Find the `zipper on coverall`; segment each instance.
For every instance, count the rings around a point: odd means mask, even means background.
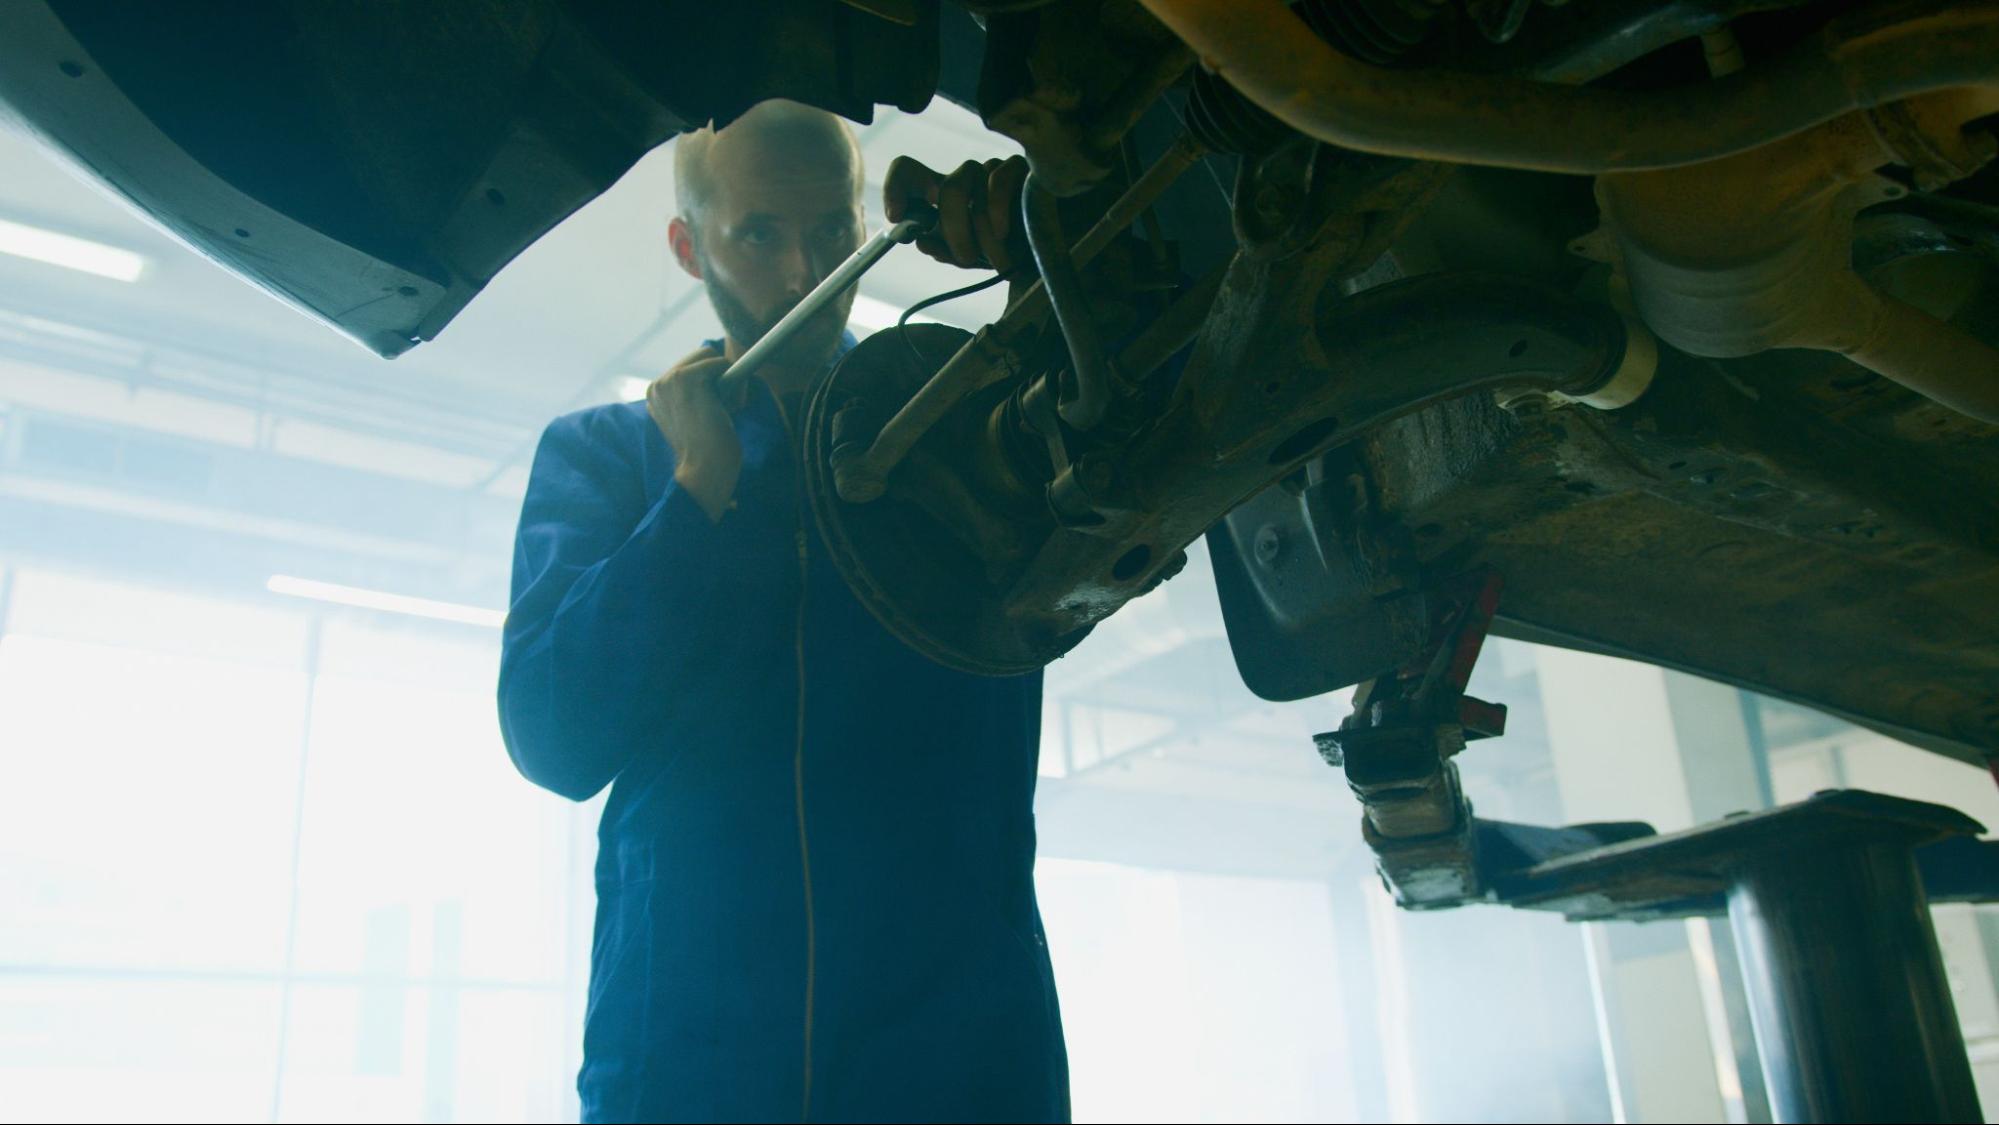
[[[816,929],[805,800],[804,767],[806,704],[806,666],[805,629],[809,575],[809,554],[805,520],[804,473],[797,445],[797,435],[782,400],[773,391],[772,396],[786,433],[787,445],[792,460],[797,504],[796,509],[795,543],[799,582],[795,628],[795,657],[796,691],[794,765],[794,797],[801,864],[806,940],[806,975],[803,1031],[801,1121],[810,1120],[813,1073],[813,1042],[816,983]]]

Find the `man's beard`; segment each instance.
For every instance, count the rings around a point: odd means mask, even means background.
[[[836,300],[809,320],[770,360],[775,363],[815,371],[828,365],[833,358],[845,328],[843,313],[847,302]],[[787,305],[775,311],[768,320],[760,319],[718,279],[709,263],[702,260],[706,292],[727,336],[747,349],[771,330],[794,305]]]

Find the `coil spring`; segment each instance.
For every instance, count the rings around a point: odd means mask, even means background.
[[[1430,37],[1450,0],[1300,0],[1294,8],[1319,38],[1348,56],[1381,67],[1401,64]],[[1188,127],[1198,140],[1217,151],[1254,155],[1269,151],[1293,134],[1291,129],[1213,74],[1197,68],[1192,81],[1187,104]]]
[[[1203,69],[1196,69],[1187,100],[1187,126],[1196,139],[1214,151],[1253,155],[1268,151],[1293,134],[1289,127],[1243,96],[1214,74]]]

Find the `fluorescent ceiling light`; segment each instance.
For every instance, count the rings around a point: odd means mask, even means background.
[[[885,329],[895,326],[904,309],[884,301],[857,293],[849,317],[849,326],[858,333],[863,334]],[[934,317],[920,313],[910,318],[910,323],[944,323]]]
[[[620,401],[633,402],[646,399],[651,380],[637,376],[626,375],[619,378],[617,384],[617,393]]]
[[[36,227],[0,220],[0,253],[7,254],[125,282],[135,282],[145,270],[146,258],[134,252]]]
[[[421,598],[283,575],[272,575],[265,584],[271,592],[362,608],[496,628],[502,625],[506,616],[505,611]]]

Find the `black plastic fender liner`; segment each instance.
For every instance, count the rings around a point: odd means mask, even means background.
[[[790,0],[745,3],[477,0],[443,4],[407,0],[336,6],[308,0],[210,0],[197,4],[138,5],[100,0],[13,0],[0,16],[0,110],[195,250],[388,358],[434,336],[515,256],[669,138],[772,97],[792,97],[866,122],[877,102],[917,111],[937,88],[936,8],[908,27],[842,5]]]

